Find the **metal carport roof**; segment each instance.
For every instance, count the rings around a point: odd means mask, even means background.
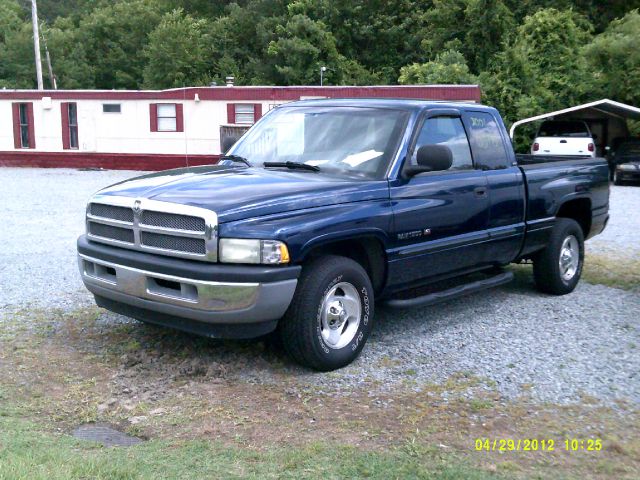
[[[640,120],[640,108],[607,99],[600,100],[556,111],[547,113],[517,121],[510,127],[510,136],[513,140],[515,129],[520,125],[536,121],[585,109],[592,109],[609,115]]]

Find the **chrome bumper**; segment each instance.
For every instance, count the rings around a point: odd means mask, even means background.
[[[197,280],[162,274],[138,269],[105,261],[79,254],[78,259],[80,272],[85,286],[95,295],[135,307],[170,315],[208,323],[226,324],[241,323],[252,323],[277,320],[284,315],[293,297],[297,283],[296,279],[265,283],[233,283]]]

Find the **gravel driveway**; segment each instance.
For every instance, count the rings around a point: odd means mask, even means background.
[[[303,370],[255,342],[214,342],[205,360],[222,364],[237,378],[252,382],[294,382],[298,385],[315,385],[323,390],[347,392],[356,385],[391,391],[400,381],[417,388],[430,383],[441,384],[453,374],[471,375],[485,379],[485,388],[496,388],[506,399],[529,394],[534,400],[564,403],[578,401],[584,393],[606,403],[621,399],[640,403],[640,294],[582,282],[574,293],[564,297],[554,297],[537,293],[528,277],[519,277],[514,283],[497,289],[435,306],[402,311],[379,309],[375,331],[359,360],[349,367],[330,374],[319,374]],[[3,206],[0,260],[0,312],[7,314],[24,307],[73,309],[92,303],[91,297],[82,287],[76,267],[75,239],[83,230],[84,205],[89,196],[100,187],[134,176],[136,172],[114,171],[90,171],[1,168],[0,173]],[[587,251],[631,258],[640,252],[640,188],[613,187],[610,225],[604,234],[587,243]],[[106,312],[101,318],[106,328],[124,318]]]

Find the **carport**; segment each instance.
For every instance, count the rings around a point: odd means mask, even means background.
[[[516,121],[511,127],[509,136],[513,139],[517,127],[524,124],[545,120],[581,120],[587,123],[594,137],[597,155],[604,156],[607,152],[606,146],[615,149],[621,141],[629,136],[629,130],[627,124],[627,119],[640,120],[640,108],[607,99],[592,102]]]

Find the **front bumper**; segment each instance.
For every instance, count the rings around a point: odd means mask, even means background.
[[[273,268],[212,264],[152,255],[89,242],[84,235],[78,239],[78,259],[81,276],[86,287],[95,295],[98,305],[135,318],[209,336],[243,338],[260,335],[274,329],[278,319],[284,315],[294,295],[300,270],[300,266]]]

